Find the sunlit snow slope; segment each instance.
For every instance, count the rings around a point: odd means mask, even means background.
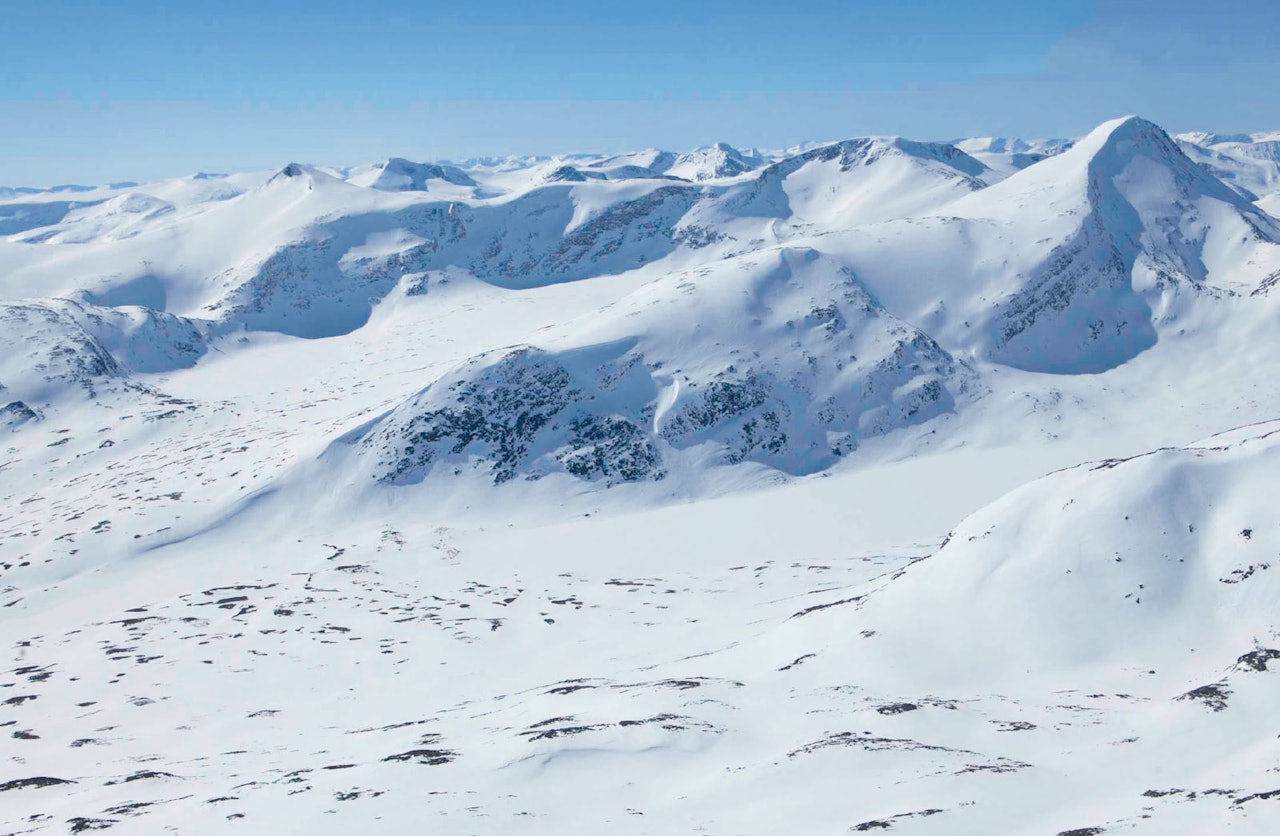
[[[1280,220],[1280,163],[1274,135],[1179,134],[1130,116],[1071,140],[855,138],[773,152],[716,145],[694,151],[416,162],[396,157],[351,169],[291,162],[272,172],[196,175],[157,183],[0,189],[0,632],[9,660],[0,679],[0,819],[4,832],[566,833],[1267,834],[1280,830],[1280,750],[1273,722],[1280,686],[1280,533],[1270,499],[1280,490]]]

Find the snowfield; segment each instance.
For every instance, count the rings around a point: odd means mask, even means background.
[[[775,152],[732,148],[428,162],[395,159],[346,169],[290,162],[272,173],[202,174],[152,184],[0,189],[0,622],[7,662],[0,680],[0,820],[3,832],[236,833],[595,833],[1262,834],[1280,832],[1280,523],[1273,501],[1280,489],[1280,156],[1277,135],[1169,134],[1131,116],[1072,140],[857,138]]]

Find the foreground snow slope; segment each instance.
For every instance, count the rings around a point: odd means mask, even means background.
[[[546,527],[463,529],[384,514],[289,529],[290,508],[264,506],[229,525],[74,582],[7,623],[13,644],[9,712],[17,733],[1,808],[15,827],[64,829],[86,819],[130,831],[181,827],[195,815],[211,833],[256,828],[343,832],[363,821],[391,830],[428,826],[465,832],[687,832],[829,832],[891,828],[909,833],[1216,832],[1269,833],[1274,826],[1272,708],[1277,697],[1273,563],[1278,537],[1262,498],[1275,490],[1277,426],[1270,424],[1189,448],[1063,471],[1013,493],[963,522],[944,547],[856,548],[903,532],[864,514],[813,519],[804,509],[836,501],[904,506],[930,495],[893,470],[771,493]],[[263,530],[291,532],[266,545]],[[817,530],[786,524],[793,513]]]
[[[1270,202],[1214,156],[1267,138],[1171,137],[1141,119],[1119,119],[1074,142],[849,140],[770,154],[732,149],[428,163],[396,159],[348,170],[291,164],[276,172],[0,194],[0,635],[11,660],[0,677],[0,818],[7,831],[223,832],[499,832],[1044,834],[1275,832],[1280,815],[1273,717],[1280,650],[1275,621],[1280,534],[1269,513],[1280,433],[1277,228]],[[1266,182],[1260,151],[1248,183]]]

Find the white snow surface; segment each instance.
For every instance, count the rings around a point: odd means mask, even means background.
[[[0,190],[0,635],[9,658],[0,681],[0,818],[5,832],[557,833],[1266,834],[1280,831],[1280,527],[1272,500],[1280,488],[1280,160],[1276,135],[1180,134],[1130,116],[1071,140],[857,138],[768,152],[732,148],[428,162],[395,159],[349,168],[290,163],[273,172],[197,175],[158,183]]]

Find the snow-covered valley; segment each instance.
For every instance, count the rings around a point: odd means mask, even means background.
[[[1266,834],[1280,829],[1280,573],[1280,386],[1280,162],[1276,135],[1178,134],[1130,116],[1073,140],[859,138],[774,152],[715,146],[692,152],[386,163],[342,169],[291,163],[275,171],[88,188],[0,189],[0,628],[8,660],[0,685],[0,816],[5,832],[345,832],[538,833]]]

